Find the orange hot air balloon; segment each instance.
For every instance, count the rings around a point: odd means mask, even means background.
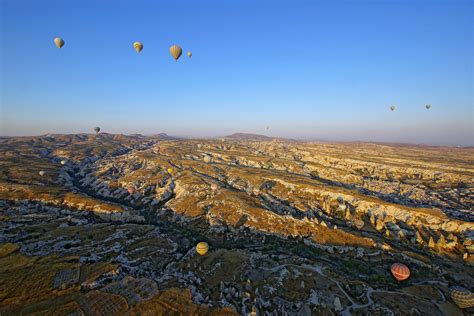
[[[127,192],[128,190],[128,193],[132,195],[133,193],[134,195],[135,190],[136,189],[132,187],[128,187]]]
[[[391,272],[397,281],[403,281],[409,278],[410,274],[410,272],[409,268],[405,265],[401,263],[394,263],[391,267]]]

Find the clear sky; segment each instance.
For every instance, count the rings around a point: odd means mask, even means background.
[[[197,137],[227,135],[235,131],[307,139],[389,141],[433,144],[474,145],[473,65],[474,61],[474,1],[469,0],[305,1],[294,0],[280,1],[82,1],[0,0],[1,6],[1,135],[36,135],[48,133],[92,132],[93,126],[100,126],[104,132],[150,134],[164,132],[173,135]],[[173,43],[193,52],[192,60],[183,55],[176,63],[169,54],[169,48]],[[65,39],[65,46],[60,50],[52,43],[55,35]],[[145,49],[137,55],[132,46],[133,41],[142,41]],[[398,106],[394,113],[389,110],[391,104]],[[430,110],[424,109],[426,103],[433,104]]]

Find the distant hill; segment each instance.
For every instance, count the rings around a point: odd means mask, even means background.
[[[175,140],[179,139],[178,137],[170,136],[165,133],[158,133],[160,134],[156,134],[149,136],[152,138],[162,140]]]
[[[243,133],[234,133],[234,134],[226,136],[224,137],[228,139],[243,140],[250,140],[265,141],[269,141],[273,139],[273,138],[266,136],[257,134]]]

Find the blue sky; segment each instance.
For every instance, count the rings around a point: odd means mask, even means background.
[[[104,132],[150,134],[164,132],[174,135],[195,137],[227,135],[236,131],[305,139],[390,141],[433,144],[474,145],[473,73],[474,0],[324,1],[52,1],[0,0],[2,17],[1,50],[1,135],[35,135],[47,133],[92,132],[93,126],[101,126]],[[176,63],[167,50],[173,43],[193,52],[192,60],[184,56]],[[133,41],[142,41],[145,49],[137,55],[132,46]],[[65,39],[65,46],[58,50],[53,43],[55,35]],[[398,106],[394,113],[389,110],[390,104]],[[428,112],[423,106],[428,103],[433,105]]]

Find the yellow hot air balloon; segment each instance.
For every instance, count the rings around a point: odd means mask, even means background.
[[[188,51],[187,54],[187,55],[190,59],[192,56],[192,52]]]
[[[174,168],[168,168],[167,171],[169,174],[172,174],[174,170],[172,169]]]
[[[209,248],[208,244],[205,242],[199,242],[196,247],[196,252],[200,255],[204,255],[208,252]]]
[[[170,47],[170,52],[172,56],[175,60],[176,62],[179,59],[182,53],[182,51],[181,47],[177,46],[178,45],[174,45]]]
[[[134,42],[133,45],[137,53],[140,53],[141,52],[143,48],[143,44],[140,42]]]
[[[59,48],[62,48],[64,45],[64,40],[62,38],[58,37],[56,37],[55,39],[54,37],[54,41],[55,45]]]

